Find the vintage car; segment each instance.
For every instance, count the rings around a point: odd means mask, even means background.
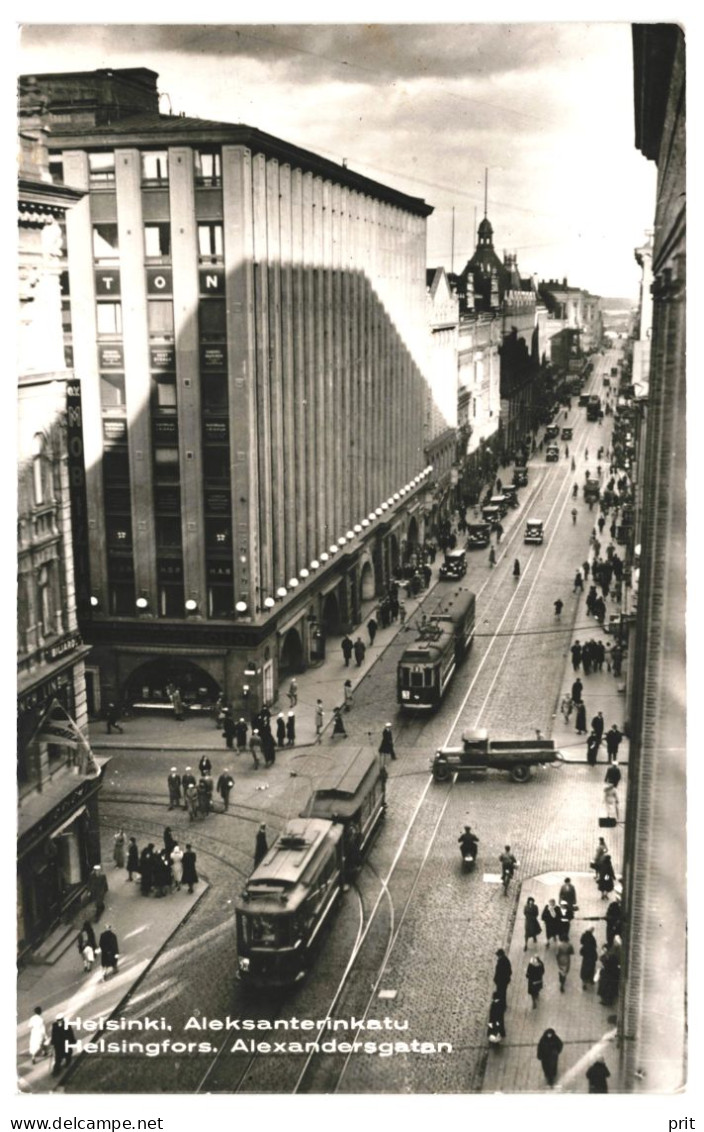
[[[555,444],[550,444],[552,445],[548,445],[546,452],[546,462],[558,462],[560,453],[559,446]]]
[[[579,407],[586,407],[588,404],[590,395],[582,393],[579,397],[578,403]]]
[[[462,549],[454,549],[445,553],[444,562],[440,565],[439,576],[441,580],[455,580],[465,576],[467,568],[465,551]]]
[[[571,440],[573,436],[573,428],[569,426],[562,427],[561,438],[564,440]]]
[[[600,491],[599,482],[594,479],[588,479],[585,483],[583,489],[583,495],[585,502],[589,503],[590,502],[594,503],[599,501],[600,497]]]
[[[545,435],[546,439],[556,439],[559,434],[559,426],[553,424],[546,426]]]
[[[542,544],[544,537],[544,525],[542,520],[532,519],[527,519],[526,524],[524,538],[524,543],[533,544]]]
[[[483,519],[495,529],[496,525],[499,523],[502,516],[500,509],[496,506],[490,504],[486,504],[481,509]]]
[[[470,550],[472,549],[483,548],[489,545],[491,534],[491,527],[490,522],[472,522],[468,524],[467,531],[466,548]]]
[[[514,483],[510,485],[505,485],[502,490],[509,506],[514,507],[518,507],[518,498],[517,487]]]
[[[507,772],[515,782],[526,782],[534,772],[535,767],[564,761],[561,751],[555,749],[554,741],[540,738],[530,739],[489,740],[486,728],[463,732],[461,747],[443,747],[436,751],[431,764],[434,780],[438,782],[447,781],[453,773],[461,774],[484,772],[493,769]]]
[[[528,469],[524,466],[516,466],[513,475],[513,484],[517,487],[527,486],[528,482]]]
[[[501,513],[501,517],[505,516],[509,506],[509,502],[504,492],[492,495],[489,501],[489,505],[497,507]]]

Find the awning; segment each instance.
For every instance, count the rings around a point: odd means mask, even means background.
[[[86,806],[84,804],[76,811],[64,822],[56,829],[49,834],[49,838],[53,839],[59,836],[70,826],[74,823],[76,819],[82,815],[86,810]]]

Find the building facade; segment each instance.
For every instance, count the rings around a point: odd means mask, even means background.
[[[78,626],[72,506],[80,518],[80,490],[82,479],[82,441],[80,387],[65,365],[61,315],[61,223],[83,194],[51,183],[40,107],[32,97],[25,98],[20,121],[20,168],[18,210],[19,260],[18,482],[18,604],[17,649],[18,768],[17,943],[21,957],[44,938],[79,897],[92,865],[100,859],[98,828],[98,794],[102,776],[81,732],[87,721],[85,663],[89,650],[83,643]]]
[[[91,591],[90,639],[99,676],[98,697],[159,705],[169,682],[192,704],[211,702],[219,692],[242,710],[272,701],[280,678],[320,657],[326,635],[359,623],[362,601],[383,593],[392,575],[423,536],[431,471],[427,451],[448,425],[428,357],[425,274],[426,220],[430,206],[250,127],[159,114],[156,73],[144,70],[31,76],[46,98],[54,176],[86,194],[66,220],[65,326],[67,347],[83,389]]]
[[[627,924],[624,941],[624,985],[619,1011],[622,1087],[627,1092],[674,1092],[682,1089],[686,1079],[686,1003],[685,648],[686,559],[685,444],[686,185],[685,48],[683,32],[676,24],[633,26],[636,148],[657,166],[657,192],[652,253],[652,339],[641,480],[637,485],[637,537],[640,549],[637,607],[632,649],[631,733],[623,893]]]

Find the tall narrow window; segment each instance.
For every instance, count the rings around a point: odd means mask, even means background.
[[[98,334],[109,335],[118,335],[122,333],[122,326],[121,303],[117,302],[97,302],[97,330]]]
[[[97,186],[114,183],[115,179],[115,161],[113,152],[96,152],[88,154],[89,166],[89,178],[91,185]]]
[[[194,161],[196,184],[203,186],[218,186],[221,182],[221,156],[219,152],[199,151],[194,151]]]
[[[221,223],[198,223],[198,238],[199,254],[201,259],[214,260],[212,259],[222,260],[223,256],[223,228]]]
[[[93,228],[93,256],[96,263],[115,262],[119,259],[118,229],[117,224],[95,224]]]
[[[171,252],[171,245],[170,241],[171,227],[169,223],[145,224],[145,255],[146,259],[162,261],[170,258]]]
[[[149,336],[151,340],[164,341],[172,341],[174,336],[174,325],[173,304],[171,300],[148,300],[148,314]]]
[[[168,155],[167,151],[143,151],[141,156],[142,158],[142,177],[143,183],[152,184],[164,184],[168,183]]]

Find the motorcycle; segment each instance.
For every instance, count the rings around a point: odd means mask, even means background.
[[[478,853],[478,838],[464,834],[459,838],[461,857],[462,855],[463,871],[468,872],[473,870],[475,866]]]

